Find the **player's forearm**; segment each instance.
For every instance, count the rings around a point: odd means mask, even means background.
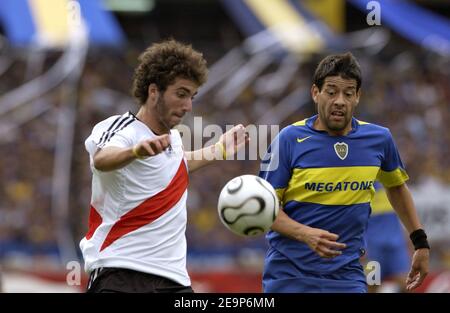
[[[189,172],[192,172],[196,170],[212,163],[217,159],[216,155],[217,149],[217,145],[212,145],[202,149],[191,151],[185,152],[185,154],[187,161]]]
[[[277,232],[286,237],[299,241],[305,242],[305,236],[308,226],[302,224],[290,218],[284,211],[280,209],[277,217],[271,228],[273,231]]]
[[[409,234],[415,230],[422,228],[410,191],[405,183],[399,186],[388,188],[386,188],[387,195],[390,202]]]
[[[94,159],[94,166],[97,170],[107,172],[105,171],[110,171],[114,170],[119,169],[127,165],[131,162],[136,159],[136,158],[132,151],[132,147],[128,148],[111,147],[107,147],[100,150],[95,154]]]

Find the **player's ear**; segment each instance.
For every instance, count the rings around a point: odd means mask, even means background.
[[[361,87],[356,93],[356,99],[355,104],[356,102],[355,106],[357,106],[359,103],[360,97],[362,92],[361,91]]]
[[[148,85],[148,97],[151,101],[152,102],[156,102],[157,99],[159,94],[158,88],[156,84],[152,83]]]
[[[311,88],[311,96],[313,100],[317,105],[318,102],[318,96],[320,92],[320,91],[317,85],[313,84]]]

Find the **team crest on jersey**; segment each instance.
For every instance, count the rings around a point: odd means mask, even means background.
[[[347,157],[348,153],[348,146],[346,143],[342,142],[338,142],[334,144],[334,148],[337,155],[341,160],[343,160]]]

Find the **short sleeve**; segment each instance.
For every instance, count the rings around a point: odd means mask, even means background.
[[[93,129],[89,137],[85,141],[85,145],[86,149],[91,156],[93,156],[97,150],[109,146],[124,147],[128,147],[133,145],[133,131],[132,127],[125,127],[120,124],[120,120],[124,120],[125,118],[118,116],[114,116],[97,124]],[[126,124],[129,125],[134,120],[131,120]],[[113,126],[117,125],[117,127]]]
[[[286,132],[284,129],[274,140],[269,147],[267,152],[261,162],[259,176],[269,182],[273,186],[277,193],[279,200],[283,202],[284,193],[287,187],[291,177],[291,171],[290,160],[291,156],[290,149],[288,142],[286,139]]]
[[[123,148],[129,147],[134,145],[134,141],[129,131],[123,130],[116,133],[108,140],[101,146],[97,146],[100,148],[110,147],[111,146]]]
[[[392,136],[388,130],[386,138],[384,149],[384,153],[382,161],[380,170],[377,178],[386,188],[393,187],[400,185],[406,182],[409,178],[406,172],[405,168],[403,164],[396,145]]]

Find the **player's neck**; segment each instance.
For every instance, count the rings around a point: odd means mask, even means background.
[[[351,120],[348,124],[344,129],[340,130],[335,130],[329,129],[326,125],[326,124],[321,121],[320,117],[316,117],[318,118],[314,121],[313,128],[316,130],[321,131],[325,131],[331,136],[346,136],[352,129],[352,125]]]
[[[157,135],[161,135],[163,134],[170,133],[170,128],[169,128],[163,124],[159,118],[158,120],[158,114],[155,112],[149,112],[149,110],[144,104],[140,109],[136,115],[137,118],[148,127],[151,131]]]

